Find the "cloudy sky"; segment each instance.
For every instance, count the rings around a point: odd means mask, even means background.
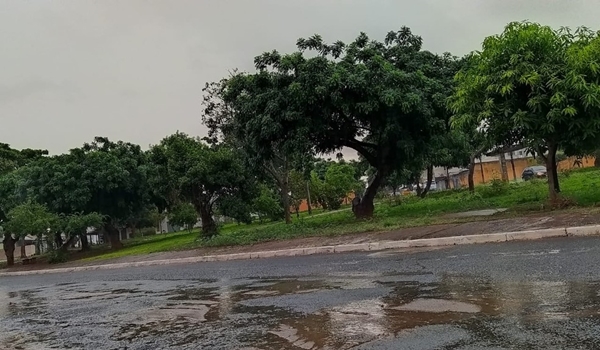
[[[98,135],[137,143],[145,147],[178,130],[194,135],[204,135],[205,129],[201,123],[201,91],[205,83],[226,76],[229,69],[251,70],[254,56],[268,50],[291,51],[297,38],[319,33],[328,41],[352,39],[362,30],[374,38],[383,39],[385,33],[405,25],[424,38],[424,45],[427,50],[462,55],[479,48],[484,37],[501,31],[506,22],[527,19],[558,27],[585,25],[599,30],[600,2],[594,0],[268,0],[1,0],[0,8],[0,140],[17,148],[44,148],[55,154],[76,147]]]

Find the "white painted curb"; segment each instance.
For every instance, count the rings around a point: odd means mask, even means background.
[[[378,251],[392,249],[427,247],[437,247],[458,245],[532,240],[555,237],[578,237],[600,235],[600,225],[524,231],[448,237],[424,239],[392,241],[383,241],[379,242],[316,247],[288,249],[280,250],[192,257],[187,258],[158,260],[126,263],[120,263],[77,267],[8,272],[0,273],[0,277],[7,276],[17,276],[58,273],[76,272],[83,271],[116,269],[130,267],[155,266],[193,263],[236,260],[256,259],[278,257],[304,256],[308,255],[368,251]]]

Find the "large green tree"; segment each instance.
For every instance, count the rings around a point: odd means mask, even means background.
[[[228,199],[236,198],[242,201],[250,201],[248,197],[252,195],[253,177],[245,169],[241,160],[232,149],[224,145],[211,147],[199,140],[182,133],[177,133],[163,139],[160,144],[153,146],[150,152],[150,158],[153,165],[152,177],[150,181],[151,186],[168,204],[171,209],[182,201],[192,203],[201,219],[203,236],[210,237],[217,234],[217,226],[213,216],[215,208]]]
[[[423,66],[430,63],[426,57],[432,55],[421,50],[422,40],[406,27],[397,32],[390,32],[383,42],[371,40],[364,33],[348,45],[341,42],[327,45],[318,34],[310,38],[298,40],[299,52],[283,55],[275,51],[255,58],[257,73],[237,75],[229,79],[224,96],[240,129],[257,144],[257,153],[268,154],[272,145],[283,145],[279,148],[293,147],[296,140],[308,141],[315,153],[332,153],[346,146],[355,150],[377,171],[354,213],[359,217],[373,216],[375,194],[387,176],[396,169],[405,167],[410,162],[420,157],[435,129],[435,108],[431,92],[437,89],[436,77],[428,77]]]
[[[68,215],[76,213],[86,214],[97,213],[103,215],[104,219],[102,229],[108,237],[112,248],[117,249],[123,247],[120,238],[120,229],[125,228],[128,220],[146,210],[150,196],[148,184],[148,165],[147,156],[138,145],[122,142],[114,142],[102,137],[97,137],[93,142],[71,150],[68,154],[47,158],[30,166],[29,182],[33,197],[36,201],[46,204],[51,211]]]
[[[33,235],[37,236],[38,242],[36,246],[36,252],[40,254],[39,245],[43,236],[49,233],[52,229],[58,225],[59,217],[55,214],[49,211],[46,206],[33,202],[27,202],[17,206],[9,211],[7,217],[7,223],[3,226],[6,231],[5,235],[13,235],[17,238],[23,238],[28,235]],[[4,249],[9,266],[14,264],[14,245],[15,239],[7,243],[5,238],[5,244]]]
[[[558,150],[562,149],[571,154],[583,153],[595,145],[600,133],[600,40],[596,33],[583,28],[573,32],[566,29],[555,30],[547,26],[528,22],[515,22],[507,25],[503,33],[485,38],[481,52],[472,53],[469,64],[457,76],[458,87],[451,100],[451,106],[456,115],[454,123],[475,125],[483,130],[499,149],[517,144],[534,148],[546,161],[550,199],[555,201],[560,190],[557,173],[556,156]]]
[[[6,220],[6,216],[9,210],[27,201],[29,190],[26,181],[28,177],[27,172],[28,172],[27,165],[39,160],[49,153],[44,150],[27,149],[19,150],[11,148],[8,144],[0,143],[0,220]]]
[[[46,150],[40,150],[26,149],[21,151],[11,148],[8,144],[0,143],[0,224],[8,219],[8,214],[10,210],[26,202],[29,197],[30,189],[27,182],[28,174],[28,169],[27,165],[39,159],[48,154]],[[7,253],[11,252],[10,264],[14,264],[14,249],[17,238],[8,230],[5,230],[5,234],[2,235],[3,245]],[[21,255],[25,255],[23,243]]]
[[[259,135],[246,133],[246,127],[236,115],[237,106],[224,98],[230,82],[240,75],[236,72],[230,78],[207,84],[205,89],[203,121],[209,129],[209,134],[206,139],[212,144],[223,143],[234,149],[243,159],[247,167],[251,168],[265,180],[276,184],[284,210],[284,218],[287,223],[291,223],[290,209],[292,205],[290,177],[291,170],[301,169],[312,160],[310,146],[299,132],[291,138],[266,141]],[[278,105],[282,107],[287,105],[285,93],[281,91],[272,90],[269,103]],[[273,133],[275,125],[266,125],[261,132],[265,134]]]

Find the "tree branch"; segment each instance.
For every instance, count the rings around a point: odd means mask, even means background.
[[[276,183],[277,182],[280,187],[283,182],[283,180],[278,173],[273,164],[271,161],[267,161],[260,165],[275,179]]]
[[[376,166],[377,164],[377,157],[367,150],[367,148],[371,148],[376,151],[377,146],[373,144],[360,141],[354,139],[350,140],[343,140],[342,145],[353,149],[360,153],[371,165]]]

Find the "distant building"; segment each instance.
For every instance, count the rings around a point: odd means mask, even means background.
[[[438,190],[460,188],[468,186],[468,169],[455,167],[448,169],[444,167],[434,167],[434,179]],[[479,159],[475,159],[474,180],[475,185],[484,184],[494,179],[498,179],[502,178],[501,172],[500,155],[484,155]],[[509,181],[520,180],[524,169],[537,163],[536,159],[524,148],[513,151],[505,153],[507,177]],[[574,157],[570,157],[558,163],[559,170],[572,168],[576,166],[578,160]],[[579,166],[584,167],[594,166],[595,157],[583,157]],[[427,179],[427,174],[425,170],[422,174],[422,179]]]

